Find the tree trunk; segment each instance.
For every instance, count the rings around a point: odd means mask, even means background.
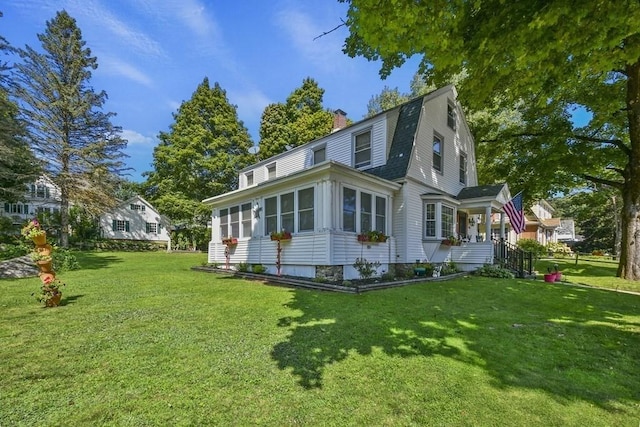
[[[615,194],[611,196],[614,215],[614,221],[615,225],[614,232],[613,257],[614,260],[618,259],[620,255],[621,251],[621,239],[622,233],[621,214],[620,216],[621,208],[619,205],[619,201],[618,196]]]
[[[622,194],[623,202],[621,217],[622,221],[621,254],[618,270],[618,277],[630,280],[640,280],[640,232],[640,106],[640,60],[635,63],[626,66],[627,82],[627,110],[630,142],[629,161],[624,171],[624,185]]]

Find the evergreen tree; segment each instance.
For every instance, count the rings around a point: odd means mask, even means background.
[[[399,88],[390,89],[389,87],[385,86],[379,95],[372,96],[367,105],[367,113],[365,117],[372,117],[381,112],[392,108],[409,100],[409,95],[400,93]]]
[[[97,212],[114,204],[112,185],[115,175],[123,170],[122,157],[127,142],[120,137],[121,129],[110,122],[115,113],[103,113],[102,108],[107,96],[104,91],[96,92],[90,84],[91,72],[97,68],[97,61],[84,41],[75,21],[65,10],[57,13],[54,19],[47,21],[45,33],[38,35],[43,51],[39,52],[28,46],[18,50],[22,61],[15,66],[15,95],[19,102],[23,116],[27,124],[32,148],[37,156],[44,163],[45,171],[61,191],[61,245],[66,247],[68,243],[69,219],[69,208],[71,204],[77,204],[92,212]]]
[[[238,171],[249,164],[251,160],[249,149],[253,144],[247,130],[237,116],[236,106],[230,104],[224,91],[217,82],[212,89],[209,84],[209,80],[205,77],[192,96],[190,100],[183,102],[176,114],[170,131],[159,133],[160,144],[154,149],[153,159],[154,170],[145,174],[148,178],[146,184],[148,196],[160,211],[169,216],[174,223],[194,225],[198,224],[205,225],[210,212],[201,202],[204,198],[212,197],[236,189],[238,185]]]
[[[289,96],[284,104],[280,103],[268,105],[262,115],[260,131],[260,158],[264,159],[285,151],[287,146],[295,147],[326,135],[331,132],[333,124],[333,114],[323,108],[322,101],[324,92],[312,78],[307,78],[303,80],[302,86],[294,90]]]
[[[18,106],[9,99],[10,76],[7,72],[11,69],[7,62],[0,60],[0,200],[11,202],[19,201],[24,195],[27,184],[37,178],[39,171],[39,167],[26,139],[26,131],[23,123],[19,122]],[[0,53],[8,54],[13,50],[6,40],[0,35]]]
[[[500,158],[498,162],[519,173],[523,183],[541,182],[559,186],[584,186],[585,180],[615,188],[622,198],[621,219],[622,224],[621,253],[618,276],[632,280],[640,280],[640,152],[640,3],[636,1],[606,2],[575,2],[568,0],[509,2],[498,0],[463,2],[450,0],[442,2],[406,2],[382,4],[376,0],[343,0],[350,3],[346,25],[352,30],[345,44],[345,53],[382,61],[381,75],[385,76],[412,55],[422,54],[421,68],[429,82],[440,85],[450,82],[452,76],[465,72],[466,77],[460,87],[460,98],[469,110],[478,111],[490,105],[500,112],[515,108],[523,125],[499,128],[495,138],[486,138],[487,142],[494,145]],[[574,126],[571,120],[572,110],[579,106],[591,113],[591,119],[585,127]]]

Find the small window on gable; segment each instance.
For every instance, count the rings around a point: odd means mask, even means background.
[[[359,168],[371,165],[372,150],[371,149],[371,130],[366,132],[362,133],[355,136],[354,151],[354,167]]]
[[[252,186],[254,183],[254,175],[252,171],[251,172],[247,172],[245,175],[246,179],[246,185],[248,186]]]
[[[459,164],[459,177],[460,183],[465,184],[467,183],[467,157],[466,153],[460,153]]]
[[[433,141],[433,168],[438,171],[442,173],[443,161],[442,157],[443,147],[443,139],[439,134],[434,134]]]
[[[326,148],[327,147],[324,146],[316,148],[313,151],[313,164],[315,165],[325,161],[326,159]]]
[[[276,163],[272,163],[266,166],[267,172],[267,179],[271,180],[276,178]]]
[[[447,106],[447,124],[452,130],[456,130],[456,126],[457,116],[455,106],[453,103],[449,102]]]

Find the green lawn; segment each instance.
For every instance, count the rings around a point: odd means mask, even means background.
[[[93,253],[79,256],[84,269],[59,275],[67,283],[61,308],[44,309],[29,295],[40,287],[38,278],[0,281],[0,358],[3,376],[0,382],[0,425],[139,426],[191,425],[344,426],[639,426],[640,414],[640,296],[614,292],[533,281],[467,277],[354,295],[285,288],[189,270],[205,261],[203,254],[129,253]]]
[[[536,269],[542,274],[547,272],[548,267],[553,268],[553,264],[558,264],[558,268],[563,274],[563,280],[577,284],[583,284],[603,288],[630,291],[640,293],[640,282],[636,282],[622,279],[616,277],[618,262],[609,258],[588,256],[578,258],[577,263],[575,258],[547,259],[540,260],[536,264]]]

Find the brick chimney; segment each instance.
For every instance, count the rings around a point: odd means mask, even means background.
[[[334,132],[341,129],[346,127],[347,126],[347,122],[346,115],[348,114],[340,109],[338,109],[334,111],[333,129],[332,132]]]

